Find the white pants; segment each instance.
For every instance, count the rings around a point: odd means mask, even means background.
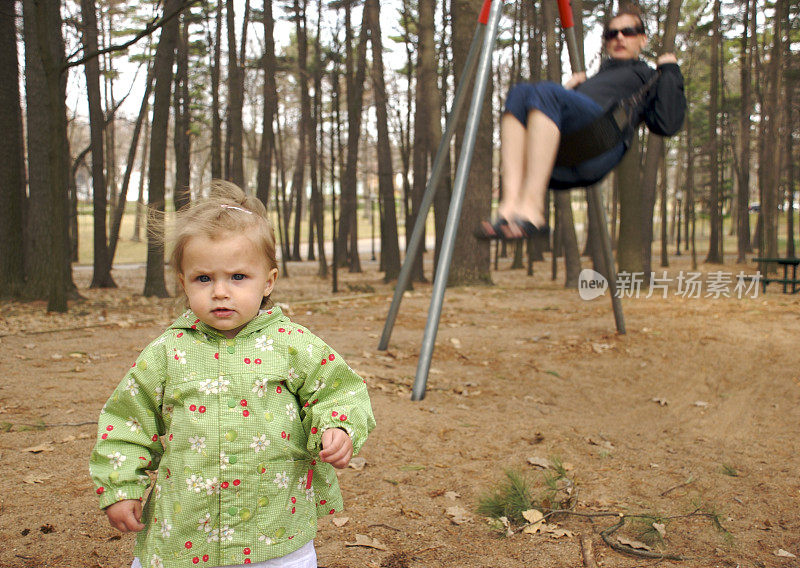
[[[249,564],[232,565],[225,568],[317,568],[317,559],[315,550],[312,540],[299,549],[282,557],[276,558],[261,562]],[[139,558],[134,558],[131,568],[143,568],[140,562]]]

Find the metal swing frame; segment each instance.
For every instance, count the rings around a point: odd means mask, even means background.
[[[404,292],[408,289],[414,259],[422,242],[426,220],[443,172],[446,155],[466,98],[466,86],[474,75],[475,81],[462,146],[458,162],[446,224],[435,274],[431,299],[411,399],[418,402],[424,398],[458,226],[484,98],[491,72],[492,60],[503,4],[502,0],[485,0],[467,58],[463,75],[457,87],[454,99],[423,196],[411,236],[407,243],[406,254],[399,276],[378,349],[386,351]],[[600,259],[604,265],[595,267],[607,277],[617,331],[622,335],[626,332],[620,300],[616,293],[616,273],[603,197],[598,185],[587,188],[587,199],[591,225],[596,233],[590,237],[601,244],[602,254]],[[570,0],[557,0],[563,29],[567,43],[573,72],[583,71],[584,67],[582,54],[578,53]]]

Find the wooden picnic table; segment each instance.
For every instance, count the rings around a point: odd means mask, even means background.
[[[800,291],[800,280],[798,280],[797,269],[800,264],[800,258],[792,257],[779,258],[757,257],[752,260],[760,264],[776,263],[783,267],[783,278],[770,278],[762,275],[761,282],[764,291],[766,289],[767,284],[774,282],[783,284],[783,293],[789,293],[788,286],[791,283],[791,293],[794,294]],[[788,274],[789,267],[791,267],[792,273],[790,278]]]

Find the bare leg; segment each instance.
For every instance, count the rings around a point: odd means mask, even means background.
[[[541,111],[534,109],[528,114],[528,124],[525,148],[526,156],[525,176],[522,185],[522,190],[516,206],[517,217],[531,221],[537,227],[542,227],[545,222],[544,210],[546,193],[554,165],[560,141],[560,131],[554,122]]]
[[[526,147],[527,132],[525,126],[515,117],[509,113],[504,113],[501,119],[501,130],[500,134],[501,144],[502,179],[502,198],[498,206],[498,217],[509,219],[515,216],[522,192],[525,173],[525,168],[527,156]]]

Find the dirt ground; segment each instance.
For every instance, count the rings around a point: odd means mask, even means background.
[[[608,297],[587,302],[549,277],[549,264],[537,262],[533,278],[501,261],[493,286],[453,288],[447,292],[425,400],[413,403],[409,396],[430,298],[430,284],[419,285],[404,298],[388,353],[376,349],[392,293],[370,261],[360,275],[342,274],[342,293],[332,296],[329,281],[316,278],[316,264],[290,264],[290,277],[279,280],[275,299],[288,305],[295,318],[332,344],[368,380],[378,426],[362,452],[366,467],[341,472],[346,510],[334,519],[321,519],[317,545],[320,565],[330,568],[583,567],[580,538],[589,539],[599,566],[800,567],[800,544],[798,428],[800,421],[800,295],[782,295],[776,286],[755,298],[679,297],[674,280],[666,297],[623,299],[628,334],[616,335]],[[100,407],[138,353],[167,323],[177,309],[174,302],[141,298],[143,269],[121,268],[113,271],[120,290],[89,291],[90,270],[76,270],[76,281],[86,300],[73,305],[68,316],[44,315],[44,306],[0,303],[0,567],[129,567],[133,537],[117,535],[98,509],[86,467]],[[699,510],[718,514],[726,533],[718,531],[707,517],[687,516],[667,521],[663,543],[653,550],[685,556],[684,561],[650,560],[624,555],[606,546],[599,533],[617,522],[614,517],[563,516],[554,521],[572,535],[532,534],[499,535],[476,510],[479,497],[503,480],[507,469],[521,470],[537,480],[542,474],[528,458],[562,459],[576,488],[576,512],[652,513],[679,517]],[[348,546],[359,534],[376,540],[384,549]],[[728,265],[700,270],[753,273],[754,267]],[[689,269],[685,259],[676,259],[669,273],[672,278]],[[609,537],[640,538],[629,524]],[[465,510],[457,525],[445,512],[453,506]]]

